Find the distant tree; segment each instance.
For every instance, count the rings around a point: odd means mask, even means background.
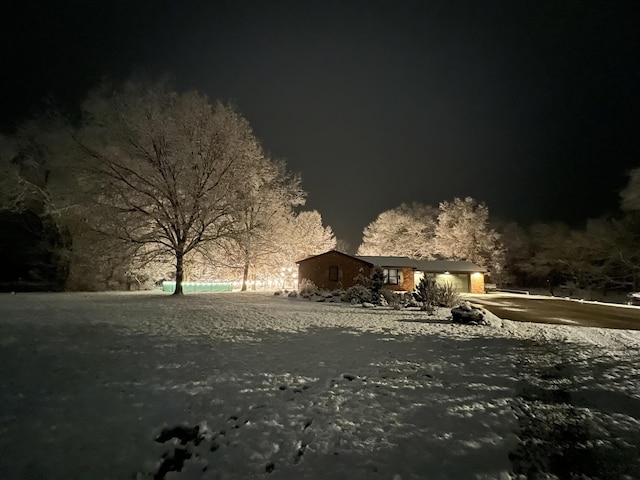
[[[351,251],[351,244],[347,240],[340,238],[341,239],[336,239],[336,241],[335,250],[340,252],[343,253],[349,254]]]
[[[489,269],[492,274],[500,274],[504,265],[504,253],[499,234],[489,226],[489,212],[487,206],[483,203],[479,203],[470,197],[463,199],[456,198],[451,202],[444,202],[440,204],[435,233],[435,244],[437,252],[444,257],[453,260],[467,260]]]
[[[605,284],[603,275],[607,256],[605,245],[609,243],[606,238],[608,222],[604,219],[588,220],[585,229],[572,230],[566,240],[566,244],[564,248],[565,257],[561,259],[565,276],[569,279],[568,286],[581,290],[587,290],[592,291],[601,287]]]
[[[611,220],[598,226],[598,238],[592,241],[601,247],[599,260],[603,263],[601,268],[606,285],[627,290],[640,291],[640,218],[635,212],[624,215],[620,218]]]
[[[128,82],[120,91],[104,87],[91,93],[83,104],[84,123],[73,135],[82,151],[86,176],[93,182],[98,193],[94,199],[96,227],[110,236],[139,246],[149,260],[170,254],[175,263],[176,294],[182,294],[185,256],[202,245],[236,233],[236,224],[232,215],[239,199],[237,185],[243,183],[245,169],[264,158],[262,150],[248,123],[232,106],[220,103],[211,104],[207,98],[195,92],[179,94],[173,91],[165,81],[150,85]]]
[[[300,184],[300,178],[287,172],[284,162],[271,160],[265,157],[246,172],[243,181],[237,184],[236,198],[237,202],[232,214],[237,226],[235,233],[226,238],[221,239],[228,261],[239,263],[242,269],[242,291],[246,291],[250,268],[257,270],[263,267],[268,267],[273,256],[281,249],[282,235],[287,216],[291,216],[293,207],[303,204],[305,199]]]
[[[16,161],[18,154],[16,142],[14,138],[0,135],[0,207],[7,210],[18,211],[25,208],[25,198],[29,196],[30,186],[20,173],[21,168]]]
[[[532,255],[531,248],[531,241],[528,233],[523,227],[513,222],[501,225],[495,229],[500,233],[500,240],[504,249],[504,268],[499,283],[507,285],[527,286],[529,281],[530,261]]]
[[[640,242],[640,222],[636,215],[625,215],[618,219],[605,217],[588,220],[583,229],[572,229],[567,225],[559,223],[533,225],[531,229],[532,250],[533,254],[528,265],[523,262],[523,266],[532,276],[540,279],[547,284],[553,295],[555,286],[562,285],[569,290],[569,295],[579,290],[595,291],[600,289],[605,295],[607,290],[620,289],[635,289],[640,287],[640,252],[637,246]]]
[[[621,205],[623,210],[634,211],[640,210],[640,168],[635,168],[629,172],[629,181],[626,187],[621,192]]]
[[[14,211],[23,211],[27,210],[52,213],[55,208],[54,199],[50,191],[54,187],[49,176],[52,167],[51,162],[55,158],[51,151],[55,143],[52,137],[63,135],[64,131],[58,130],[53,134],[53,127],[46,121],[29,121],[19,127],[15,135],[11,137],[0,136],[0,207]]]
[[[61,289],[64,285],[68,270],[69,236],[60,219],[61,203],[51,195],[57,185],[52,180],[50,173],[52,158],[50,147],[57,145],[51,139],[60,138],[61,130],[54,128],[44,116],[42,121],[30,121],[20,126],[13,137],[0,136],[0,228],[2,235],[0,250],[0,263],[6,266],[2,273],[4,280],[10,282],[20,279],[25,288]],[[65,187],[69,186],[71,182],[65,182]],[[10,247],[17,239],[21,240]]]
[[[403,204],[393,209],[383,212],[363,230],[363,241],[357,252],[358,255],[387,256],[407,256],[413,258],[434,258],[434,239],[437,210],[429,206],[415,202],[410,204]]]
[[[564,264],[564,260],[568,254],[567,250],[568,240],[572,231],[566,224],[558,223],[540,223],[533,225],[530,229],[530,233],[532,249],[532,255],[530,261],[522,267],[531,275],[538,278],[547,285],[551,294],[554,294],[554,287],[564,282],[566,278]]]
[[[280,261],[282,265],[292,265],[297,261],[313,255],[316,255],[335,248],[336,244],[336,239],[330,226],[325,227],[319,212],[313,210],[311,211],[302,211],[290,218],[285,226],[284,232],[285,236],[281,237],[282,247],[283,247]]]

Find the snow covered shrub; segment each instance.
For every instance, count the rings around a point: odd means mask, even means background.
[[[457,306],[460,302],[459,294],[451,282],[446,282],[436,286],[438,290],[438,305],[444,307],[453,307]]]
[[[380,292],[384,285],[384,271],[380,266],[375,266],[372,273],[371,278],[370,287],[372,303],[377,304],[382,304],[381,300],[384,298],[381,296]]]
[[[353,304],[367,302],[371,302],[371,291],[366,287],[360,284],[356,284],[346,290],[342,297],[342,301],[349,302]]]
[[[460,304],[460,300],[459,295],[452,283],[446,282],[442,284],[438,284],[433,278],[423,277],[418,285],[414,294],[415,299],[420,303],[422,310],[426,311],[430,314],[434,313],[436,307],[454,307]]]
[[[365,275],[362,268],[359,271],[358,275],[354,278],[355,283],[365,287],[369,288],[371,284],[371,279],[369,276]]]
[[[416,299],[421,305],[421,309],[431,315],[435,313],[435,309],[438,305],[439,299],[439,289],[435,279],[424,276],[420,281],[415,291],[414,295]]]
[[[309,298],[315,295],[319,295],[320,292],[317,286],[311,281],[307,279],[302,279],[300,283],[299,290],[299,295],[304,298]]]
[[[340,298],[345,294],[345,290],[341,288],[333,290],[329,293],[335,298]]]
[[[386,301],[387,305],[391,307],[396,310],[400,309],[404,306],[404,302],[403,295],[384,288],[380,290],[381,299],[382,297]]]

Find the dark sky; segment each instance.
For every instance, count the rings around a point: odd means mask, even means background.
[[[616,209],[627,170],[640,164],[640,19],[635,1],[384,1],[216,1],[138,0],[101,2],[75,1],[19,2],[6,12],[1,30],[3,72],[0,76],[0,128],[7,130],[38,108],[42,99],[50,95],[63,105],[73,105],[103,76],[121,80],[137,70],[155,76],[168,72],[180,89],[195,88],[215,99],[234,100],[270,153],[286,159],[291,169],[302,173],[308,208],[318,209],[337,235],[357,248],[363,228],[382,211],[413,200],[435,205],[456,196],[471,196],[488,204],[492,217],[521,222],[562,220],[577,226],[586,219]]]

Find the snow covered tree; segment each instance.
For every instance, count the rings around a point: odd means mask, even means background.
[[[337,240],[336,238],[336,244],[334,249],[339,252],[348,254],[351,250],[351,243],[346,240],[342,238],[338,238]]]
[[[489,269],[491,273],[500,273],[504,264],[504,255],[499,234],[489,227],[489,212],[487,206],[483,203],[479,203],[470,197],[464,199],[456,198],[451,202],[444,202],[440,204],[435,234],[435,244],[437,252],[444,257],[453,260],[467,260]]]
[[[434,252],[434,245],[435,221],[438,211],[432,207],[415,202],[411,204],[403,204],[393,209],[383,212],[363,230],[363,241],[357,252],[358,255],[385,256],[407,256],[413,258],[433,258]]]
[[[61,218],[63,207],[61,192],[72,191],[75,181],[68,170],[66,179],[63,175],[51,175],[53,163],[64,156],[53,154],[53,150],[60,147],[63,139],[70,140],[65,132],[46,115],[41,120],[24,122],[12,137],[0,136],[0,229],[3,233],[0,263],[14,266],[4,270],[3,275],[8,282],[18,278],[35,288],[62,289],[68,273],[69,241],[68,232]],[[7,249],[7,242],[12,237],[21,238],[20,255],[13,248]]]
[[[534,224],[530,229],[530,234],[532,250],[532,256],[530,260],[527,264],[523,264],[523,268],[532,275],[544,281],[548,287],[551,294],[555,293],[553,288],[567,280],[567,272],[565,266],[566,259],[569,254],[571,230],[566,224],[558,223]]]
[[[237,201],[232,216],[237,223],[238,227],[233,235],[222,239],[221,243],[230,261],[239,264],[242,269],[242,291],[246,290],[250,267],[257,271],[262,267],[269,268],[270,260],[281,249],[282,233],[287,217],[291,215],[293,207],[303,204],[305,199],[300,184],[300,178],[287,172],[285,163],[281,161],[273,161],[265,157],[245,172],[245,178],[237,186]]]
[[[17,147],[14,139],[4,136],[0,136],[0,208],[16,211],[23,208],[25,195],[28,193],[25,190],[25,182],[20,173],[20,168],[14,160],[17,156]]]
[[[606,294],[606,290],[623,288],[627,289],[639,286],[640,272],[640,252],[637,247],[640,237],[640,228],[635,216],[625,216],[621,219],[600,218],[588,220],[584,229],[572,229],[564,224],[558,223],[533,225],[530,230],[532,250],[533,254],[529,262],[522,262],[523,268],[546,284],[553,295],[555,286],[562,285],[568,288],[569,296],[580,289],[592,292],[597,289]]]
[[[77,185],[73,176],[73,166],[68,163],[66,153],[71,145],[70,139],[61,120],[51,113],[38,120],[31,120],[21,124],[12,137],[0,136],[0,207],[16,211],[25,210],[34,210],[40,213],[57,214],[67,205],[64,201],[70,196]],[[66,176],[62,173],[65,169]]]
[[[207,98],[195,92],[179,94],[173,91],[165,81],[150,85],[128,82],[119,91],[104,87],[91,93],[83,105],[84,123],[74,136],[81,149],[86,171],[94,183],[97,194],[95,198],[96,212],[104,214],[95,219],[100,229],[111,236],[138,245],[143,245],[146,258],[169,255],[175,260],[175,294],[182,294],[185,256],[202,245],[236,233],[237,224],[232,215],[239,200],[238,185],[244,182],[246,169],[265,156],[248,123],[232,106],[220,103],[211,104]]]
[[[289,218],[284,231],[284,235],[281,239],[283,247],[281,263],[284,265],[292,265],[297,261],[335,248],[336,244],[336,239],[330,226],[324,227],[322,217],[315,209],[311,211],[302,211],[295,215]]]
[[[513,222],[496,227],[500,235],[500,240],[504,249],[504,269],[495,282],[504,285],[509,285],[524,286],[527,284],[529,271],[528,265],[532,255],[531,248],[531,242],[527,231],[523,227]]]
[[[595,233],[591,235],[591,243],[598,246],[599,254],[598,258],[601,269],[604,284],[614,288],[636,291],[640,291],[640,217],[636,214],[626,214],[620,218],[607,221],[601,220],[595,229]]]

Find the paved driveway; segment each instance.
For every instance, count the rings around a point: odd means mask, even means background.
[[[501,318],[510,320],[595,327],[627,329],[640,330],[640,307],[616,306],[567,300],[562,298],[492,294],[468,296],[468,300],[485,308]]]

